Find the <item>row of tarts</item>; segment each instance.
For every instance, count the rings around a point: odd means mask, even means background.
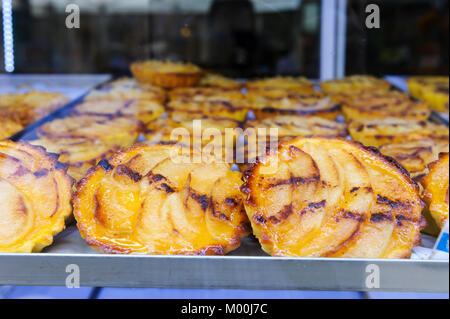
[[[218,75],[206,74],[196,66],[155,61],[134,64],[131,69],[136,79],[120,79],[91,92],[66,118],[50,121],[37,130],[38,140],[16,143],[9,141],[0,142],[0,194],[2,206],[0,224],[0,252],[22,252],[39,251],[53,242],[53,236],[65,228],[65,221],[73,212],[82,236],[90,246],[104,253],[181,254],[224,254],[239,247],[242,238],[252,233],[257,237],[264,251],[274,256],[303,256],[408,258],[413,247],[421,243],[420,232],[425,225],[423,210],[432,215],[430,222],[442,226],[448,216],[448,127],[427,121],[431,109],[448,108],[448,78],[410,78],[410,85],[418,84],[417,100],[393,90],[387,81],[367,76],[356,76],[320,83],[320,90],[304,78],[275,77],[241,83]],[[218,142],[204,135],[200,147],[191,147],[194,119],[201,119],[202,128],[217,128],[223,135],[226,128],[278,128],[279,148],[264,148],[264,154],[254,154],[248,148],[248,138],[232,138],[233,154],[231,164],[203,151],[207,145]],[[172,129],[183,127],[190,133],[185,146],[170,140]],[[271,136],[257,134],[257,144]],[[232,163],[238,164],[241,172],[229,169]],[[174,162],[173,153],[186,160]],[[135,144],[141,134],[147,142]],[[201,152],[201,162],[191,160]],[[345,121],[334,121],[337,116],[345,117]],[[236,161],[243,151],[244,162]],[[447,101],[442,97],[447,86]]]

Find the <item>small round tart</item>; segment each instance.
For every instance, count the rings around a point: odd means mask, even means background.
[[[0,129],[0,140],[6,139],[23,129],[23,125],[7,118],[3,118],[2,121],[3,121],[2,126]]]
[[[167,142],[178,143],[195,148],[224,160],[229,163],[234,159],[234,148],[237,137],[240,132],[234,130],[239,127],[240,122],[229,119],[202,117],[193,118],[183,113],[173,113],[171,117],[157,119],[147,124],[144,130],[144,135],[148,142],[152,143],[159,142]]]
[[[285,77],[277,76],[278,77],[265,78],[261,79],[257,79],[247,82],[245,86],[249,89],[257,89],[259,90],[272,89],[293,90],[313,89],[314,84],[304,77],[288,77],[290,76]]]
[[[449,137],[449,130],[447,126],[425,121],[417,121],[394,118],[384,118],[386,119],[381,119],[354,121],[350,122],[348,126],[349,133],[353,139],[369,146],[379,147],[384,144],[400,143],[409,140],[423,139],[444,140],[448,143]]]
[[[76,107],[73,113],[77,115],[83,114],[88,115],[104,115],[116,117],[120,117],[122,116],[134,118],[146,123],[151,121],[156,118],[160,117],[164,112],[164,106],[159,102],[150,100],[134,99],[136,100],[106,99],[101,100],[89,100],[78,105]]]
[[[188,88],[180,88],[174,89],[169,91],[169,100],[172,101],[177,100],[181,100],[185,102],[193,101],[194,102],[203,102],[220,100],[221,101],[236,102],[245,100],[245,96],[240,90],[234,89],[225,90],[225,89],[214,87],[192,87]]]
[[[203,117],[208,117],[229,119],[243,122],[246,117],[248,109],[248,103],[244,100],[235,100],[220,96],[213,96],[209,97],[205,96],[195,96],[194,98],[173,100],[167,103],[166,108],[169,114],[180,113],[184,113],[192,118]]]
[[[28,120],[28,124],[41,118],[49,114],[60,107],[68,103],[70,100],[67,96],[59,93],[46,92],[36,91],[31,91],[22,95],[21,99],[21,103],[23,107],[31,109],[32,111]]]
[[[420,231],[424,221],[421,213],[423,204],[420,198],[417,185],[408,176],[407,172],[394,161],[384,157],[374,149],[364,147],[359,143],[337,138],[305,138],[301,137],[292,141],[281,143],[279,149],[267,155],[264,161],[257,161],[245,174],[246,181],[241,189],[247,196],[244,204],[255,234],[265,251],[274,256],[350,257],[367,258],[408,258],[413,247],[421,243]]]
[[[402,141],[397,143],[381,145],[379,148],[380,152],[388,156],[392,157],[404,167],[409,172],[411,177],[416,180],[421,177],[426,173],[428,164],[435,161],[439,158],[439,154],[443,152],[449,152],[449,141],[444,139],[440,140],[426,139],[418,139],[416,140],[410,140]]]
[[[66,138],[73,139],[84,139],[101,141],[108,144],[112,144],[127,147],[133,144],[137,139],[142,128],[142,123],[138,120],[126,117],[97,116],[89,115],[81,115],[79,116],[72,116],[61,119],[56,119],[43,125],[37,130],[37,134],[40,138],[57,139],[62,139]]]
[[[53,242],[53,236],[65,229],[65,219],[71,215],[72,210],[71,201],[73,180],[67,174],[64,166],[58,163],[55,156],[46,152],[43,148],[30,145],[24,142],[0,141],[0,241],[0,252],[18,252],[23,253],[38,252]]]
[[[189,87],[198,84],[204,73],[199,67],[190,63],[173,62],[153,60],[146,61],[133,62],[130,67],[132,74],[137,81],[144,84],[150,84],[165,88]]]
[[[347,136],[346,124],[331,121],[320,117],[301,117],[280,115],[260,120],[248,121],[244,127],[245,129],[254,128],[258,137],[265,137],[271,134],[271,128],[275,135],[275,128],[277,131],[276,135],[280,138],[292,138],[300,136],[308,137],[312,136],[343,137]]]
[[[408,87],[411,95],[418,99],[421,99],[425,101],[435,110],[439,112],[449,112],[449,78],[440,76],[417,76],[415,77],[410,77],[407,81]]]
[[[348,93],[352,94],[365,92],[369,91],[374,92],[384,92],[388,91],[391,87],[391,85],[388,81],[371,76],[365,75],[355,75],[337,79],[331,80],[320,83],[320,86],[326,94],[335,93]]]
[[[429,173],[420,181],[424,188],[423,195],[424,200],[428,206],[428,210],[438,226],[442,228],[448,218],[449,212],[449,152],[445,153],[441,153],[438,160],[429,165]]]
[[[223,255],[240,246],[241,239],[249,234],[249,223],[243,208],[243,197],[239,190],[242,183],[240,173],[231,171],[228,165],[215,162],[212,158],[202,161],[192,161],[199,153],[174,145],[155,145],[136,145],[127,150],[116,153],[110,159],[102,161],[79,182],[74,200],[74,213],[81,235],[91,247],[103,253],[175,254],[204,255]]]
[[[242,86],[242,84],[235,80],[218,74],[211,73],[207,73],[203,76],[198,85],[201,87],[207,87],[224,89],[228,90],[229,89],[240,89]]]
[[[7,118],[20,124],[25,126],[52,112],[69,101],[68,97],[62,94],[37,91],[32,91],[22,94],[10,94],[0,95],[0,118]]]
[[[248,103],[251,107],[250,108],[258,119],[262,119],[276,115],[317,116],[325,118],[333,121],[340,113],[340,106],[335,103],[329,98],[320,92],[307,89],[306,91],[292,92],[288,92],[276,89],[262,91],[256,90],[249,90],[247,94]]]
[[[114,99],[125,100],[131,100],[140,99],[160,102],[164,102],[166,98],[165,90],[159,87],[148,85],[141,85],[131,78],[123,78],[104,85],[98,89],[91,91],[84,99],[85,101],[94,100],[104,100],[102,99],[110,100]]]
[[[415,120],[427,120],[431,112],[431,110],[427,104],[423,102],[417,102],[413,100],[406,94],[395,91],[389,91],[384,93],[368,92],[359,94],[351,95],[344,99],[342,105],[342,111],[347,121],[366,119],[372,119],[392,117]]]
[[[68,165],[67,173],[77,181],[81,179],[91,167],[95,166],[99,161],[110,156],[120,149],[120,146],[107,144],[100,141],[84,139],[72,139],[68,138],[56,139],[45,139],[31,140],[29,144],[43,146],[49,152],[59,154],[59,161]]]

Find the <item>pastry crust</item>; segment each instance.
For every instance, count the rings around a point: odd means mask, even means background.
[[[348,128],[350,134],[353,139],[369,146],[379,147],[384,144],[400,143],[409,140],[423,139],[442,140],[449,142],[449,130],[447,126],[425,121],[417,121],[394,118],[386,118],[382,119],[354,121],[349,123]]]
[[[253,231],[265,251],[274,256],[352,257],[367,258],[408,258],[413,247],[421,242],[420,232],[424,221],[421,215],[423,204],[420,198],[417,184],[410,179],[406,171],[393,160],[382,156],[376,149],[367,148],[358,143],[338,138],[300,138],[282,143],[277,151],[269,153],[265,159],[258,160],[245,174],[245,182],[241,189],[246,196],[245,208],[252,225]]]
[[[407,94],[395,91],[387,91],[389,92],[377,93],[369,92],[358,94],[350,95],[342,100],[342,111],[347,121],[366,119],[381,119],[389,117],[393,117],[405,119],[418,120],[418,121],[427,120],[431,112],[431,110],[426,103],[413,101]]]
[[[137,81],[144,84],[150,84],[165,88],[174,88],[195,86],[200,80],[205,73],[197,66],[190,63],[186,63],[152,60],[140,61],[132,63],[130,67],[132,74]]]
[[[23,253],[38,252],[53,242],[53,236],[65,229],[65,219],[71,215],[72,210],[71,201],[73,180],[67,175],[65,166],[57,162],[57,156],[48,153],[41,147],[32,146],[24,142],[0,141],[0,189],[1,207],[0,214],[1,218],[0,229],[0,252],[18,252]]]
[[[238,188],[242,184],[240,173],[232,172],[227,164],[218,164],[213,160],[194,163],[182,161],[187,157],[196,156],[194,151],[174,145],[135,145],[127,150],[119,152],[106,161],[102,161],[79,182],[74,200],[74,213],[81,235],[91,247],[103,253],[176,254],[221,255],[239,247],[242,238],[249,234],[248,221],[242,206],[243,198]],[[179,161],[173,158],[178,155]]]
[[[424,177],[420,181],[424,188],[423,194],[423,198],[427,205],[428,212],[429,212],[438,226],[442,228],[448,218],[449,212],[449,152],[439,154],[439,159],[429,165],[429,173]]]

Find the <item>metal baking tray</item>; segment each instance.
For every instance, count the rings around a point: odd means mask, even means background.
[[[244,239],[240,248],[225,256],[101,255],[88,247],[77,231],[76,226],[72,225],[55,237],[54,244],[38,254],[0,254],[0,285],[44,285],[63,286],[73,278],[74,270],[79,276],[79,286],[127,287],[196,288],[277,289],[316,290],[392,291],[437,292],[449,292],[449,260],[422,260],[418,259],[400,260],[376,259],[272,257],[264,253],[255,237],[251,236]],[[64,117],[70,109],[82,101],[81,97],[15,135],[14,139],[32,139],[36,128],[56,117]],[[435,238],[424,235],[424,247],[432,248]]]

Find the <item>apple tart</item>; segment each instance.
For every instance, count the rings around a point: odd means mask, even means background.
[[[389,91],[382,93],[372,92],[350,95],[342,100],[342,111],[347,121],[366,119],[380,119],[392,117],[415,120],[427,120],[431,112],[430,108],[426,103],[414,101],[406,94],[395,91]]]
[[[165,142],[178,143],[195,148],[224,161],[231,163],[234,158],[234,148],[236,140],[240,132],[235,130],[239,127],[240,122],[229,119],[218,119],[210,117],[202,117],[192,118],[182,113],[175,113],[170,117],[164,118],[164,117],[153,120],[146,125],[144,131],[144,136],[149,143]]]
[[[295,116],[316,116],[323,117],[330,120],[334,120],[340,113],[340,106],[335,103],[322,93],[308,88],[295,91],[287,91],[278,89],[256,90],[249,90],[246,95],[250,108],[258,119],[262,119],[278,115]]]
[[[240,89],[242,85],[242,84],[235,80],[231,78],[226,77],[219,74],[211,73],[206,73],[201,79],[199,83],[197,84],[201,87],[205,87],[218,88],[226,90],[233,89]]]
[[[120,117],[121,116],[135,118],[146,124],[156,118],[160,117],[164,112],[164,107],[160,102],[149,100],[137,99],[133,100],[107,99],[101,100],[88,100],[76,106],[73,112],[74,114],[78,115],[82,114],[89,115]]]
[[[245,174],[245,182],[241,189],[246,196],[244,204],[254,232],[266,252],[274,256],[351,257],[370,258],[406,258],[410,256],[412,247],[421,243],[420,229],[425,225],[421,213],[423,204],[420,198],[417,184],[411,180],[403,168],[394,161],[383,156],[374,149],[364,147],[358,143],[342,139],[317,137],[309,138],[300,137],[292,141],[281,143],[278,150],[268,153],[265,159],[257,161]]]
[[[246,88],[249,89],[265,90],[270,89],[294,90],[301,90],[308,89],[313,90],[314,84],[304,77],[293,77],[285,76],[287,77],[278,76],[276,77],[265,78],[252,80],[246,83]]]
[[[172,88],[196,86],[204,74],[204,71],[196,65],[189,63],[152,60],[148,60],[146,61],[140,61],[132,63],[130,67],[132,74],[137,81],[144,84],[149,84],[165,88]]]
[[[430,214],[439,228],[442,228],[448,218],[449,212],[449,152],[439,154],[439,159],[429,165],[429,173],[424,177],[420,181],[424,188],[423,197],[427,205],[427,209]]]
[[[427,166],[438,159],[441,152],[449,152],[449,141],[444,139],[425,139],[407,140],[395,143],[381,145],[379,148],[380,152],[388,156],[392,157],[406,169],[414,180],[420,179],[423,175],[427,173]]]
[[[320,84],[322,91],[333,99],[336,103],[340,103],[349,97],[353,95],[368,92],[373,92],[384,93],[390,90],[392,86],[388,81],[382,79],[367,75],[353,75],[347,77],[325,81]]]
[[[31,91],[21,94],[10,94],[0,95],[0,118],[7,118],[25,126],[47,115],[63,105],[69,102],[69,98],[63,94],[39,91]]]
[[[149,100],[163,103],[166,98],[166,93],[164,89],[151,85],[140,84],[131,78],[122,78],[106,84],[97,89],[91,91],[84,99],[85,101],[94,100],[104,100],[102,99],[111,100],[115,99],[122,100],[137,100],[135,99]]]
[[[449,141],[449,130],[447,126],[427,121],[420,121],[408,120],[397,118],[387,118],[381,119],[353,121],[348,124],[348,129],[350,134],[353,139],[369,146],[379,147],[384,144],[401,143],[408,140],[427,139]]]
[[[2,126],[0,129],[0,140],[6,139],[23,129],[23,126],[19,123],[9,119],[5,118],[1,120],[3,121]]]
[[[72,210],[71,201],[73,180],[67,175],[65,166],[57,162],[57,156],[47,153],[43,148],[30,145],[24,142],[0,141],[0,252],[18,252],[23,253],[38,252],[53,242],[53,236],[65,229],[65,219],[71,215]]]
[[[102,161],[77,184],[77,190],[74,200],[74,213],[81,235],[91,247],[103,253],[176,254],[221,255],[239,247],[242,238],[249,234],[249,225],[243,206],[243,198],[239,188],[242,183],[240,173],[231,171],[229,165],[215,162],[213,158],[203,161],[192,161],[200,153],[174,145],[156,145],[135,145],[127,150],[116,153],[110,159]]]
[[[72,116],[60,119],[56,119],[43,125],[37,130],[37,134],[40,138],[55,139],[86,139],[96,141],[100,141],[104,143],[127,147],[135,143],[142,129],[142,123],[138,120],[126,117],[99,116],[89,115],[80,115],[78,116]]]
[[[449,78],[440,76],[415,76],[417,77],[412,77],[407,80],[408,87],[410,92],[412,96],[418,99],[423,100],[431,106],[435,110],[439,112],[449,112]]]

